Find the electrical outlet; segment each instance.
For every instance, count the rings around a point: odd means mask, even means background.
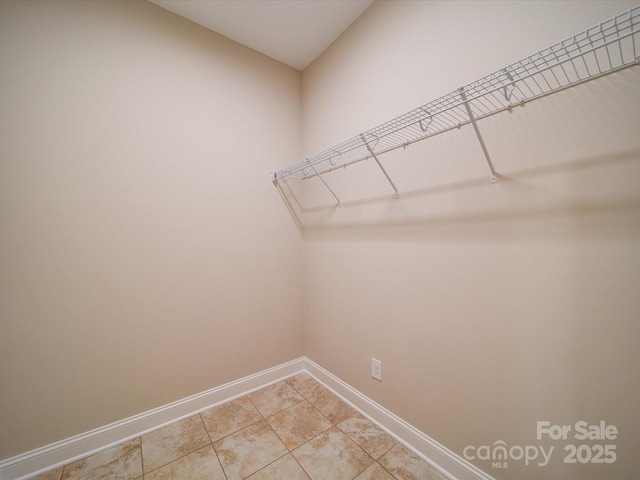
[[[371,376],[379,381],[382,381],[382,363],[381,361],[374,358],[372,358],[371,361]]]

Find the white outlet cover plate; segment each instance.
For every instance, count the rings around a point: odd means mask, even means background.
[[[371,361],[371,376],[376,379],[380,381],[382,381],[382,363],[381,361],[374,358],[372,358]]]

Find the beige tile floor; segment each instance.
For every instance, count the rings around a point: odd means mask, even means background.
[[[38,476],[36,480],[95,480],[99,479],[144,480],[242,480],[446,480],[443,476],[368,420],[347,405],[307,374],[302,373],[286,380],[208,410],[102,452]]]

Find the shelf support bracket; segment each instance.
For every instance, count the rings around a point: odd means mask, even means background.
[[[307,161],[307,162],[313,171],[314,171],[315,175],[319,177],[322,182],[325,186],[330,192],[337,201],[337,206],[340,207],[341,205],[341,201],[335,193],[331,188],[326,182],[319,172],[316,170],[312,163],[308,160]]]
[[[497,174],[492,163],[491,159],[478,126],[465,92],[464,87],[460,87],[459,90],[460,95],[465,107],[476,134],[491,172],[490,180],[492,184],[497,182]]]
[[[394,183],[391,179],[379,160],[374,152],[372,147],[370,145],[366,140],[364,134],[360,135],[362,141],[372,156],[383,173],[395,192],[394,197],[397,198],[399,197],[399,193],[397,188]]]

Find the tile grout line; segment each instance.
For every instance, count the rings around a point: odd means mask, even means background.
[[[305,395],[288,382],[287,382],[300,396],[325,418],[324,414],[317,409],[309,400]],[[293,454],[293,450],[290,451],[291,456],[297,464],[302,470],[309,479],[312,480],[312,478],[310,474],[299,461],[295,455]],[[305,443],[309,442],[326,432],[328,430],[324,430],[324,431],[317,435],[312,438]],[[304,443],[296,447],[296,449],[300,448]],[[294,375],[288,378],[290,379],[296,377]],[[327,417],[327,421],[332,424],[332,423]],[[286,382],[289,379],[285,379]]]
[[[142,445],[142,436],[139,437],[140,447],[141,462],[142,478],[144,479],[145,472],[144,469],[144,457]]]
[[[285,447],[288,452],[277,459],[255,472],[251,474],[248,478],[266,468],[281,459],[287,455],[291,455],[294,460],[300,467],[310,480],[311,479],[310,475],[298,461],[296,457],[293,454],[293,450],[289,449],[289,448],[271,425],[268,420],[257,407],[250,397],[249,400],[266,422],[274,433]],[[297,393],[301,396],[303,400],[282,410],[275,412],[272,416],[283,411],[290,409],[303,402],[311,403],[296,389],[287,380],[294,377],[293,376],[281,380],[285,383]]]
[[[249,476],[245,477],[245,479],[249,478],[259,472],[268,467],[274,463],[278,461],[287,455],[291,454],[290,450],[282,439],[271,425],[267,419],[262,413],[259,409],[258,410],[263,418],[263,420],[275,435],[285,448],[286,452],[268,464],[262,467],[258,470],[250,474]],[[293,407],[294,405],[280,411],[283,411]],[[280,412],[275,412],[278,413]]]
[[[258,412],[263,419],[250,425],[251,426],[264,421],[271,430],[276,436],[286,449],[286,453],[285,453],[268,464],[262,467],[257,471],[252,473],[243,479],[241,480],[245,480],[247,479],[281,459],[285,456],[291,453],[291,452],[284,442],[271,425],[260,409],[257,406],[253,400],[251,399],[250,394],[245,395],[251,404]],[[268,386],[256,391],[257,392],[269,388]],[[292,405],[286,409],[291,408],[296,405]],[[277,383],[272,384],[276,385]],[[244,428],[240,430],[239,431],[243,430]],[[226,478],[226,471],[225,476]],[[280,413],[276,412],[274,413]],[[283,381],[285,380],[280,380]],[[244,427],[247,428],[249,427]],[[233,432],[236,433],[238,432]]]
[[[309,399],[299,390],[292,385],[285,378],[285,382],[292,388],[310,405],[326,419],[333,426],[325,430],[324,430],[317,435],[306,441],[302,444],[297,446],[296,449],[298,449],[324,434],[333,428],[337,429],[341,432],[357,447],[373,460],[373,462],[367,466],[361,471],[355,474],[355,476],[349,480],[354,480],[372,465],[378,463],[376,459],[362,448],[350,435],[342,430],[338,425],[347,419],[337,422],[332,422],[317,406],[312,403],[310,399],[313,395],[309,395]],[[309,474],[299,462],[293,453],[293,451],[291,451],[292,456],[305,472],[310,479],[311,477]],[[313,377],[309,377],[317,384],[320,384]],[[383,455],[392,448],[391,446]],[[293,376],[288,378],[295,378]],[[395,478],[395,476],[391,475]]]
[[[309,398],[304,395],[301,391],[297,389],[286,380],[296,377],[294,376],[284,380],[304,399],[302,400],[307,403],[324,418],[329,422],[332,426],[325,430],[324,430],[305,442],[300,445],[296,446],[296,448],[290,451],[291,455],[299,466],[300,466],[310,480],[312,478],[308,471],[301,465],[297,458],[293,453],[293,451],[298,449],[322,435],[332,428],[336,426],[332,421],[311,402]]]
[[[394,444],[386,450],[377,458],[375,458],[367,452],[346,432],[343,431],[338,425],[346,420],[346,419],[340,422],[334,423],[315,405],[309,399],[315,395],[311,394],[307,397],[300,391],[290,384],[291,387],[295,390],[317,411],[334,426],[330,428],[336,427],[350,439],[355,444],[374,460],[373,463],[368,466],[363,470],[355,475],[351,480],[355,480],[360,475],[374,464],[379,466],[395,480],[400,480],[382,465],[377,461],[394,448],[399,442],[391,437],[394,441]],[[308,377],[316,384],[324,388],[326,388],[316,379],[307,373]],[[305,444],[330,430],[328,429],[314,437],[307,442]],[[380,428],[377,424],[369,419],[366,420],[370,421],[376,428]],[[295,375],[284,380],[286,381],[297,376]],[[311,477],[298,462],[298,463],[311,479]],[[297,459],[292,452],[292,455],[297,462]],[[387,435],[389,434],[383,430],[380,430]],[[295,448],[300,448],[303,444]]]
[[[308,471],[302,466],[293,452],[309,442],[310,442],[335,426],[336,425],[332,422],[314,405],[310,401],[304,394],[293,386],[288,380],[295,377],[293,376],[283,379],[286,384],[296,392],[302,399],[302,400],[293,405],[274,413],[272,416],[292,408],[303,403],[307,403],[332,425],[329,429],[324,430],[301,444],[292,449],[289,448],[271,425],[266,417],[263,416],[271,428],[284,445],[288,452],[288,453],[268,465],[270,465],[281,458],[289,454],[307,476],[310,480],[312,478]]]
[[[225,480],[228,480],[228,477],[221,460],[218,452],[215,447],[208,428],[207,428],[206,424],[202,415],[205,411],[202,411],[197,414],[202,422],[210,442],[211,447],[214,452],[215,455],[221,470],[224,476]]]
[[[219,457],[218,453],[213,444],[214,443],[211,437],[211,435],[202,417],[202,412],[197,413],[197,414],[202,422],[210,442],[210,445],[213,450],[217,460],[219,464],[225,478],[225,480],[228,480],[228,478],[225,471],[221,461]]]
[[[143,476],[149,474],[167,466],[174,462],[184,458],[191,454],[196,452],[206,447],[206,444],[192,451],[179,456],[180,457],[175,458],[168,462],[156,467],[148,472],[144,472],[144,456],[142,446],[142,436],[139,437],[140,443],[141,456]],[[165,428],[178,424],[186,420],[193,418],[197,416],[203,424],[204,429],[210,441],[210,437],[202,419],[198,413],[190,416],[183,419],[169,424],[154,431],[148,433],[152,433],[160,431]],[[181,439],[183,436],[181,433]]]

